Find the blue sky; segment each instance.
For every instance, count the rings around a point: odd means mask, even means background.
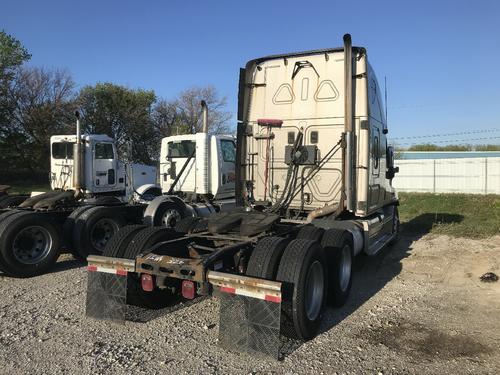
[[[238,69],[251,59],[269,54],[341,46],[343,33],[352,33],[354,44],[365,47],[382,86],[385,75],[388,80],[390,137],[401,137],[449,133],[474,132],[470,134],[425,139],[439,141],[490,137],[489,143],[500,143],[500,123],[500,2],[487,0],[465,1],[333,1],[238,1],[234,0],[190,1],[136,1],[122,0],[50,1],[3,0],[0,10],[0,28],[20,39],[33,55],[31,64],[51,68],[68,68],[79,86],[107,81],[138,88],[153,89],[160,97],[171,98],[188,86],[213,84],[228,100],[228,110],[236,113]]]

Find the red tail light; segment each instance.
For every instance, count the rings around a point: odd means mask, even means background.
[[[146,274],[142,274],[141,277],[141,286],[144,291],[149,292],[153,291],[154,289],[154,280],[152,275]]]
[[[194,299],[195,295],[195,285],[193,281],[187,280],[183,280],[182,285],[182,296],[187,299]]]

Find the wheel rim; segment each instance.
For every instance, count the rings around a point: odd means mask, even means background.
[[[96,222],[92,228],[90,235],[91,245],[100,252],[103,251],[107,243],[111,238],[119,229],[118,224],[113,220],[109,218],[102,218]]]
[[[319,315],[323,304],[324,288],[324,272],[322,264],[318,261],[314,261],[311,265],[308,271],[306,279],[306,296],[305,300],[306,304],[306,312],[307,318],[311,321],[315,320]]]
[[[344,293],[347,289],[350,281],[351,275],[351,269],[352,263],[351,250],[349,246],[345,245],[342,250],[342,256],[339,275],[340,280],[340,288]]]
[[[46,257],[52,246],[52,237],[47,229],[41,226],[30,226],[22,229],[16,236],[13,243],[13,254],[16,260],[23,264],[36,264]]]
[[[176,223],[180,221],[182,217],[178,210],[172,209],[168,209],[163,216],[162,221],[162,225],[168,228],[171,228],[175,227]]]

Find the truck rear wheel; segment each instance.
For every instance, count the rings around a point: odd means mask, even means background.
[[[109,257],[113,257],[122,258],[126,249],[130,242],[137,233],[143,229],[148,228],[144,225],[127,225],[129,226],[122,227],[111,239],[106,245],[103,252],[103,256]]]
[[[260,240],[256,245],[251,254],[247,268],[246,275],[249,276],[267,279],[275,279],[282,255],[287,245],[290,241],[286,238],[278,237],[267,237]]]
[[[4,220],[5,220],[9,217],[13,215],[24,211],[19,210],[15,209],[10,209],[3,212],[1,212],[0,215],[0,223]]]
[[[70,215],[65,219],[63,226],[63,244],[70,252],[76,259],[81,259],[80,254],[74,249],[73,242],[73,232],[75,224],[79,216],[86,211],[93,207],[89,205],[87,206],[83,206],[79,207],[72,211]]]
[[[28,198],[30,197],[26,196],[7,196],[7,197],[3,199],[0,203],[0,208],[4,208],[15,207],[22,203],[23,202]]]
[[[175,296],[169,289],[163,289],[155,288],[150,292],[146,292],[142,289],[140,276],[129,272],[127,282],[127,304],[154,309],[158,309],[166,306],[172,301]],[[123,258],[130,259],[135,259],[136,256],[146,251],[157,243],[177,238],[183,235],[168,228],[150,228],[143,229],[136,233],[124,252]]]
[[[339,229],[330,229],[325,232],[322,243],[328,263],[330,272],[329,283],[329,303],[335,307],[339,307],[345,304],[349,296],[352,283],[352,267],[354,260],[354,256],[352,238],[351,234],[347,231]]]
[[[20,213],[12,215],[0,224],[0,262],[4,271],[10,275],[20,277],[31,277],[44,273],[54,265],[60,253],[61,241],[61,237],[56,225],[45,218],[41,219],[37,213],[27,212],[20,212]]]
[[[282,306],[282,331],[285,335],[303,340],[308,340],[315,336],[320,324],[325,300],[327,284],[327,272],[325,260],[322,249],[317,242],[303,239],[295,239],[288,244],[281,259],[276,279],[284,283],[284,292]]]
[[[307,239],[309,240],[321,242],[322,237],[325,231],[323,228],[320,228],[310,224],[302,227],[299,231],[296,238],[299,239]]]
[[[112,208],[104,206],[99,206],[87,210],[77,217],[74,227],[73,234],[73,246],[76,253],[82,259],[86,259],[88,255],[95,254],[102,254],[107,243],[119,230],[123,226],[125,225],[125,221],[118,211]]]

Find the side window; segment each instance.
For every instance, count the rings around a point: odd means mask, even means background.
[[[221,140],[221,149],[224,162],[230,162],[235,163],[236,155],[236,147],[234,142],[230,140]]]
[[[52,157],[55,159],[73,159],[73,144],[75,143],[65,142],[58,142],[52,144]]]
[[[114,156],[113,147],[111,143],[97,143],[95,146],[95,159],[100,159],[98,160],[107,159],[114,159]]]
[[[196,147],[196,143],[193,141],[188,141],[184,140],[179,142],[168,142],[168,158],[187,158],[192,155]]]

